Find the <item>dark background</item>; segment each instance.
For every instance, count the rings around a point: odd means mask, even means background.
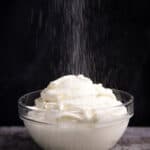
[[[66,51],[65,40],[67,29],[64,24],[64,13],[63,3],[68,3],[73,0],[6,0],[0,3],[0,13],[1,17],[0,22],[0,85],[0,125],[20,125],[22,124],[18,117],[17,108],[17,101],[20,96],[31,91],[44,88],[48,84],[50,80],[53,80],[62,75],[71,73],[64,69],[68,59],[63,57]],[[149,21],[150,17],[150,6],[146,0],[141,1],[133,0],[85,0],[86,4],[85,17],[86,15],[88,42],[88,50],[93,55],[95,62],[95,72],[91,71],[89,75],[91,78],[97,82],[101,82],[106,86],[126,90],[135,96],[135,113],[134,117],[130,123],[133,126],[150,126],[150,110],[149,87],[149,66],[150,34],[150,25]]]

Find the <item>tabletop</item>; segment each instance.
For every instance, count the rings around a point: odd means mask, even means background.
[[[24,127],[0,127],[0,150],[41,150],[33,141],[29,135],[27,131]],[[138,128],[133,127],[127,129],[124,135],[120,140],[117,145],[112,149],[114,150],[150,150],[150,128]]]

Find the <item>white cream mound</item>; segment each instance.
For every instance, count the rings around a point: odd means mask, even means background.
[[[129,115],[125,106],[119,101],[111,89],[105,88],[101,84],[97,84],[93,83],[90,79],[81,75],[67,75],[49,83],[49,84],[45,89],[41,91],[40,97],[35,100],[35,106],[33,106],[33,110],[29,112],[27,117],[33,121],[27,120],[23,120],[29,132],[33,138],[43,149],[48,150],[54,149],[75,150],[107,150],[113,147],[120,138],[124,132],[128,124],[129,119]],[[38,123],[34,121],[45,122],[43,123]]]
[[[125,106],[118,100],[117,99],[112,90],[108,88],[104,88],[102,84],[96,84],[92,82],[92,80],[82,75],[67,75],[62,77],[61,77],[54,81],[50,82],[48,86],[41,92],[41,96],[35,100],[35,105],[34,107],[44,110],[42,113],[38,113],[33,111],[29,112],[29,116],[32,117],[36,118],[40,121],[44,121],[52,123],[53,122],[60,121],[87,122],[94,122],[101,123],[114,120],[119,119],[128,114]]]

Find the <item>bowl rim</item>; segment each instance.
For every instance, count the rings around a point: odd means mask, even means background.
[[[31,92],[29,92],[21,96],[18,101],[18,105],[26,109],[32,110],[36,110],[44,112],[47,110],[43,109],[32,106],[27,105],[22,102],[22,98],[23,99],[28,96],[32,94],[39,93],[42,91],[41,88],[40,90],[36,90]],[[134,96],[129,93],[125,91],[116,89],[112,89],[113,93],[114,91],[117,92],[118,92],[126,95],[128,98],[127,102],[125,102],[121,104],[110,107],[104,108],[100,108],[103,109],[108,109],[120,107],[129,105],[130,104],[134,103]],[[118,99],[117,99],[117,100],[121,101]]]
[[[33,111],[42,112],[46,112],[46,109],[43,109],[32,106],[25,105],[23,102],[23,99],[28,96],[32,94],[39,93],[39,95],[42,90],[37,90],[35,91],[30,92],[26,94],[25,94],[19,98],[18,103],[18,110],[22,109],[20,110]],[[104,110],[107,109],[112,109],[124,106],[131,105],[133,104],[132,108],[134,111],[134,98],[131,94],[127,92],[122,90],[112,89],[113,91],[121,93],[126,95],[128,98],[127,102],[121,103],[123,104],[116,105],[112,107],[104,108],[100,108]],[[32,118],[26,115],[23,115],[19,110],[19,115],[20,119],[24,120],[22,121],[27,121],[25,120],[32,122],[32,123],[36,123],[48,125],[57,125],[57,123],[54,123],[45,121],[37,120],[34,118]],[[100,127],[101,126],[106,126],[106,125],[114,123],[118,121],[122,121],[126,119],[130,119],[134,114],[133,110],[131,113],[127,113],[123,118],[120,118],[120,117],[112,121],[108,121],[101,123]]]

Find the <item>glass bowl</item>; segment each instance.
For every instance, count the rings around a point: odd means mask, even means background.
[[[105,109],[106,108],[99,110],[102,112],[110,112],[108,113],[103,113],[103,118],[107,117],[110,118],[108,114],[109,114],[118,110],[122,110],[125,105],[127,113],[113,117],[110,119],[105,119],[97,123],[93,122],[81,123],[69,122],[65,123],[61,122],[54,122],[48,119],[46,120],[43,119],[47,113],[51,113],[50,111],[48,112],[45,110],[34,107],[34,102],[36,98],[40,97],[41,90],[29,93],[21,97],[18,102],[19,117],[22,119],[27,129],[31,136],[38,145],[42,148],[46,150],[107,150],[112,148],[118,141],[121,137],[125,131],[128,125],[130,118],[133,116],[134,112],[133,96],[126,92],[114,89],[113,88],[113,92],[116,96],[118,101],[121,101],[124,105],[120,105]],[[78,111],[73,113],[79,113]],[[38,117],[32,117],[36,115]]]

